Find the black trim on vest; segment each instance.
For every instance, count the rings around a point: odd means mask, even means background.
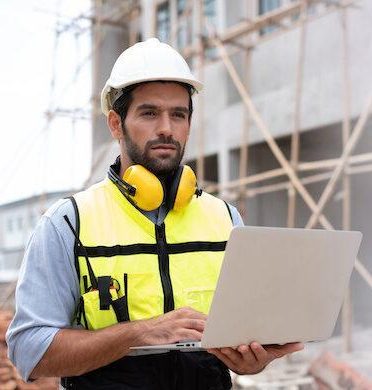
[[[81,247],[76,248],[78,256],[85,256],[86,253],[90,258],[99,257],[105,257],[122,256],[140,254],[158,254],[158,246],[155,244],[132,244],[128,245],[117,245],[110,247],[106,246],[88,247],[85,246],[83,250]],[[172,244],[165,243],[167,252],[169,254],[176,254],[192,252],[202,252],[209,251],[213,252],[220,251],[224,251],[226,246],[227,241],[212,242],[204,241],[191,241],[193,242],[188,242]]]
[[[193,242],[189,242],[173,244],[168,244],[167,248],[169,254],[178,254],[192,252],[204,252],[208,251],[213,252],[224,251],[227,243],[227,241],[215,242],[210,242],[197,241]]]
[[[78,238],[80,235],[80,220],[78,208],[75,198],[72,196],[70,196],[65,199],[70,199],[72,203],[75,214],[75,230]],[[75,267],[77,274],[80,285],[80,270],[78,258],[79,254],[78,253],[79,244],[77,239],[75,237],[74,250],[74,257]]]
[[[234,223],[231,211],[229,206],[227,202],[223,200],[227,208],[232,224],[234,224]]]
[[[67,215],[64,215],[63,217],[70,228],[70,229],[74,235],[79,248],[83,250],[83,255],[86,259],[86,263],[90,279],[91,285],[94,289],[98,289],[97,279],[96,278],[91,265],[88,257],[87,252],[79,237],[77,233],[73,227]]]
[[[117,245],[109,247],[108,246],[84,247],[89,257],[111,257],[119,255],[123,255],[146,254],[156,254],[158,253],[156,244],[131,244],[129,245]],[[85,251],[78,247],[77,252],[79,256],[84,256]]]
[[[88,279],[87,275],[83,275],[83,279],[84,291],[85,293],[88,292],[90,287],[88,285]]]
[[[155,231],[158,251],[158,255],[159,269],[161,280],[163,292],[164,302],[164,313],[174,310],[174,301],[173,290],[170,276],[169,267],[169,257],[167,249],[166,237],[165,230],[165,226],[163,222],[161,225],[155,225]]]

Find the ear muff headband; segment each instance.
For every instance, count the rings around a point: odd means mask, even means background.
[[[140,165],[136,165],[128,168],[124,174],[122,180],[111,165],[108,174],[109,179],[117,186],[119,190],[137,206],[143,210],[148,211],[154,210],[160,206],[163,200],[164,194],[162,185],[156,176]]]
[[[128,183],[125,183],[117,174],[111,165],[108,172],[108,176],[111,181],[115,184],[116,184],[118,188],[122,191],[124,191],[126,195],[129,195],[134,196],[137,190]]]

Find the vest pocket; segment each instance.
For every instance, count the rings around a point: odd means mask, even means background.
[[[100,310],[100,299],[98,290],[93,290],[85,293],[81,296],[80,305],[80,311],[85,323],[85,327],[90,330],[95,330],[99,329],[118,323],[117,319],[116,314],[111,304],[107,310]],[[117,299],[117,293],[114,288],[110,288],[110,292],[112,300]]]
[[[98,289],[93,289],[81,295],[78,311],[78,323],[81,323],[82,318],[86,328],[92,330],[100,329],[120,322],[129,321],[128,305],[127,300],[127,274],[124,274],[124,291],[125,295],[118,297],[118,291],[120,287],[117,290],[114,286],[116,282],[111,277],[107,276],[98,277]]]

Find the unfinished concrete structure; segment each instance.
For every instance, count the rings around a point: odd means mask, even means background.
[[[195,98],[196,107],[186,161],[197,170],[199,183],[206,189],[237,205],[242,214],[246,224],[255,225],[362,230],[364,238],[351,285],[351,296],[347,297],[344,309],[343,325],[346,350],[351,348],[351,317],[357,326],[370,327],[372,323],[371,298],[372,277],[367,269],[371,270],[372,225],[368,210],[368,203],[372,188],[370,177],[372,154],[372,124],[369,120],[372,55],[370,18],[372,14],[372,4],[367,1],[312,1],[266,0],[229,2],[222,0],[150,0],[119,2],[121,1],[95,1],[92,15],[93,45],[93,86],[95,106],[93,110],[93,170],[87,185],[104,177],[108,165],[118,153],[117,145],[111,141],[103,117],[99,112],[99,94],[118,54],[130,44],[155,36],[170,43],[184,55],[196,75],[205,85],[204,91]]]

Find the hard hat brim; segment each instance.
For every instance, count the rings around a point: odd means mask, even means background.
[[[101,93],[101,109],[105,116],[107,116],[109,112],[112,108],[108,97],[111,89],[122,89],[131,85],[147,82],[154,81],[170,81],[181,82],[187,84],[191,86],[198,92],[202,91],[203,87],[202,83],[195,79],[188,78],[172,77],[166,77],[163,75],[159,77],[153,76],[155,77],[147,77],[139,78],[135,80],[131,80],[131,82],[123,83],[115,85],[116,84],[111,82],[109,86],[107,82]]]

